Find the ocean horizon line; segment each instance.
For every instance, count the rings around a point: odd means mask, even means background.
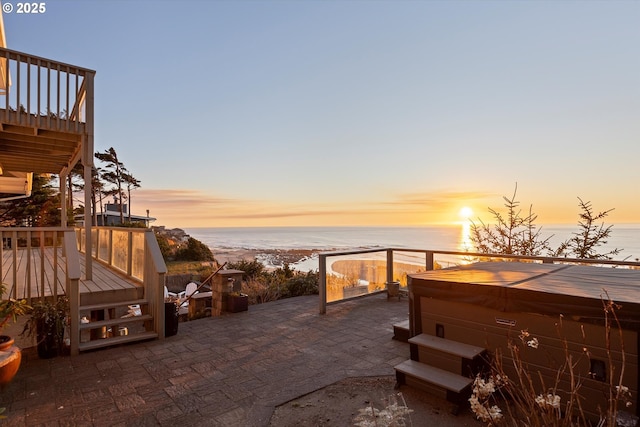
[[[454,228],[458,228],[466,224],[471,225],[471,222],[461,221],[454,223],[406,225],[294,225],[290,226],[286,225],[242,226],[199,226],[177,227],[168,227],[166,228],[193,229],[325,229],[348,228],[360,229],[373,228],[440,228],[445,227]],[[560,228],[579,227],[578,223],[540,223],[534,225],[538,228],[545,227]],[[603,223],[606,226],[629,228],[640,228],[640,222],[608,223]],[[492,225],[492,223],[487,223],[487,225]]]
[[[443,226],[324,226],[304,227],[300,226],[280,227],[196,227],[183,229],[186,233],[202,242],[212,249],[229,250],[239,249],[272,251],[283,250],[300,250],[305,249],[317,251],[347,250],[365,248],[398,248],[455,251],[473,251],[469,227],[460,224]],[[600,254],[616,249],[623,250],[615,259],[640,256],[640,224],[613,225],[610,236],[600,249]],[[543,240],[548,238],[551,246],[556,247],[561,243],[573,237],[580,230],[577,225],[559,225],[541,225],[536,228]]]

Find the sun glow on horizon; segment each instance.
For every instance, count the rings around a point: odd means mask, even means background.
[[[473,211],[470,207],[466,206],[465,206],[461,208],[459,212],[459,216],[463,219],[466,220],[470,219],[473,215]]]

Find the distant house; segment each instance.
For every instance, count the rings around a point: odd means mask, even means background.
[[[95,219],[96,224],[92,224],[95,226],[117,226],[121,225],[120,204],[116,203],[107,203],[104,207],[104,211],[98,212]],[[128,204],[122,204],[122,216],[125,223],[143,223],[145,227],[149,227],[151,222],[156,220],[156,218],[150,217],[148,210],[146,216],[136,215],[130,214],[128,211]],[[84,218],[84,214],[74,216],[77,224],[83,223]]]

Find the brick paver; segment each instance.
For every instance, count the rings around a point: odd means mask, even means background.
[[[0,405],[7,408],[4,425],[28,426],[49,425],[137,426],[141,425],[194,426],[266,426],[276,406],[347,377],[393,375],[393,366],[410,357],[407,345],[392,339],[392,324],[408,318],[408,300],[387,299],[384,293],[328,306],[326,315],[318,315],[318,296],[300,297],[252,306],[244,312],[180,323],[177,336],[82,354],[78,356],[39,360],[33,349],[24,349],[22,366],[14,379],[0,394]]]

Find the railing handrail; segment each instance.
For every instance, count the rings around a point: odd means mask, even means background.
[[[562,257],[535,256],[523,255],[514,255],[472,252],[443,250],[418,249],[414,248],[389,247],[382,247],[378,248],[366,248],[347,250],[324,251],[319,253],[319,255],[330,256],[351,255],[364,253],[385,252],[390,250],[396,252],[405,252],[428,253],[444,255],[467,256],[475,258],[498,258],[520,260],[529,260],[542,261],[546,263],[571,263],[590,264],[640,267],[640,262],[635,261],[600,259],[586,259]]]
[[[60,231],[64,232],[69,231],[74,231],[74,227],[32,227],[21,226],[17,227],[0,227],[0,232],[16,231],[21,232],[26,231],[30,232],[37,231]]]
[[[14,60],[18,60],[22,58],[29,58],[38,61],[45,62],[53,64],[57,67],[60,67],[60,71],[71,73],[73,72],[71,70],[81,72],[82,77],[89,74],[94,74],[97,72],[94,70],[66,63],[51,59],[30,54],[23,52],[5,48],[0,47],[0,52],[6,52],[6,54],[0,56],[9,59]]]
[[[558,263],[599,265],[636,267],[640,267],[640,262],[635,261],[600,259],[587,259],[560,257],[496,254],[474,252],[443,250],[436,250],[409,248],[392,247],[377,247],[373,248],[365,248],[342,250],[326,251],[318,253],[319,259],[319,278],[320,314],[326,314],[327,276],[327,257],[354,255],[372,253],[386,253],[387,273],[387,282],[393,281],[393,256],[394,252],[402,252],[425,253],[425,268],[431,271],[434,267],[434,255],[448,255],[460,257],[466,257],[470,259],[507,259],[517,261],[539,261],[543,263],[549,263],[553,264]]]

